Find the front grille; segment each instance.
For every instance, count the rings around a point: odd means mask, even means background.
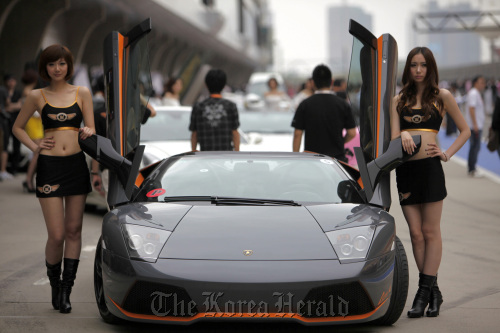
[[[192,300],[184,288],[168,285],[143,281],[137,281],[130,290],[123,304],[123,308],[127,311],[137,314],[152,315],[162,317],[166,316],[191,317],[197,314],[196,304]]]
[[[304,317],[313,318],[333,316],[348,316],[366,314],[374,309],[368,296],[362,286],[356,281],[351,283],[338,284],[319,287],[311,289],[303,300],[304,304],[301,309],[297,309],[297,312]]]

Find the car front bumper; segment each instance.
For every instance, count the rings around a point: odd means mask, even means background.
[[[389,306],[394,267],[394,251],[373,260],[346,264],[342,264],[337,260],[267,261],[188,260],[160,259],[155,263],[136,261],[114,255],[109,250],[103,250],[103,281],[108,309],[116,316],[131,321],[189,324],[202,320],[248,319],[253,320],[293,320],[306,325],[359,323],[374,320],[384,315]]]

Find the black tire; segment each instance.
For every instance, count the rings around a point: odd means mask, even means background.
[[[122,320],[111,313],[107,307],[103,288],[102,267],[102,237],[100,237],[96,248],[96,252],[94,264],[94,290],[96,299],[96,303],[100,314],[103,319],[106,323],[113,324],[119,324]]]
[[[406,303],[408,293],[409,279],[408,261],[404,247],[400,240],[396,235],[395,242],[395,265],[394,269],[392,290],[389,307],[385,315],[372,322],[377,325],[389,326],[395,323],[400,318]]]

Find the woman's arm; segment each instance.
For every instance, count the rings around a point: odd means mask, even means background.
[[[391,136],[391,140],[393,140],[397,138],[401,135],[400,128],[399,116],[396,109],[397,104],[399,100],[399,95],[397,95],[393,97],[391,105],[390,116]]]
[[[27,147],[34,152],[36,152],[43,148],[48,149],[53,148],[53,142],[49,138],[41,140],[40,144],[38,145],[33,141],[25,131],[25,127],[28,121],[38,109],[37,103],[39,95],[39,90],[34,90],[29,92],[24,103],[23,103],[19,114],[17,117],[12,129],[13,134]]]
[[[400,128],[400,124],[399,115],[397,111],[397,106],[399,102],[399,95],[397,95],[392,99],[391,110],[391,141],[401,136],[402,147],[408,154],[412,154],[417,147],[416,146],[410,133],[406,131],[401,132]]]
[[[448,90],[444,89],[440,89],[440,96],[443,101],[445,110],[451,117],[454,121],[460,133],[453,143],[445,152],[447,159],[451,158],[467,141],[470,137],[471,133],[470,129],[459,108],[452,94]]]
[[[95,127],[93,109],[93,104],[91,95],[89,89],[85,87],[80,87],[80,94],[82,101],[82,111],[84,123],[84,127],[80,129],[80,136],[83,140],[92,135],[95,134]]]

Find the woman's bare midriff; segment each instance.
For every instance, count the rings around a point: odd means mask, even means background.
[[[417,135],[421,135],[421,146],[419,152],[408,160],[416,160],[420,159],[429,158],[428,152],[426,150],[428,146],[428,144],[434,143],[435,144],[436,143],[436,139],[437,133],[433,132],[425,131],[420,131],[416,130],[418,131],[408,131],[412,136]]]
[[[66,156],[73,155],[81,151],[81,149],[78,143],[78,138],[79,132],[72,130],[61,130],[57,131],[51,131],[45,133],[45,138],[50,138],[51,136],[55,146],[51,149],[42,149],[40,152],[41,155],[58,156]]]

